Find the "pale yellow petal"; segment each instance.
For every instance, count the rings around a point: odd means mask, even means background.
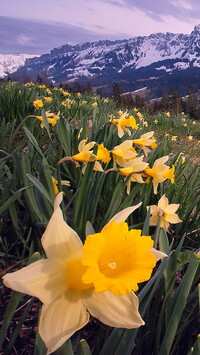
[[[131,181],[140,183],[144,183],[144,181],[141,175],[142,174],[132,174],[131,177]]]
[[[149,221],[150,224],[148,225],[153,226],[157,226],[158,220],[158,215],[154,215],[150,217],[150,223]]]
[[[97,161],[95,161],[93,170],[101,172],[105,172],[104,171],[101,164]]]
[[[81,140],[78,146],[78,151],[81,152],[84,150],[85,145],[87,141],[88,140],[84,139],[82,140]]]
[[[175,213],[178,209],[180,205],[181,204],[170,204],[170,206],[169,204],[165,210],[165,213],[170,214],[171,214]]]
[[[158,208],[162,209],[164,211],[167,207],[169,203],[168,199],[165,195],[165,193],[160,199],[158,202]]]
[[[84,302],[85,306],[91,314],[93,316],[100,320],[103,323],[109,326],[119,328],[126,328],[130,329],[133,328],[137,328],[145,324],[141,317],[138,311],[138,306],[139,304],[138,299],[134,293],[130,293],[126,295],[122,296],[117,296],[112,293],[108,291],[99,293],[93,292],[85,297]]]
[[[148,139],[152,137],[154,133],[154,131],[149,131],[151,132],[148,132],[142,135],[141,138],[144,139]]]
[[[52,259],[45,259],[37,261],[15,272],[6,274],[3,278],[4,284],[8,287],[16,291],[20,292],[39,298],[42,302],[46,304],[51,302],[65,292],[67,288],[67,281],[66,277],[67,273],[66,264],[63,260],[51,258]]]
[[[119,124],[117,128],[118,128],[118,134],[119,138],[123,137],[124,135],[124,131],[121,127]]]
[[[158,206],[154,205],[149,206],[150,208],[150,213],[153,215],[158,215],[159,211],[159,210]]]
[[[75,257],[81,254],[82,250],[82,243],[76,232],[71,228],[67,224],[64,220],[62,212],[59,206],[62,200],[62,193],[59,193],[55,200],[54,208],[54,212],[52,216],[42,237],[42,244],[45,251],[47,257],[52,257],[61,258],[66,260],[72,257]]]
[[[154,253],[154,255],[156,258],[156,262],[160,260],[160,259],[164,259],[163,258],[168,256],[168,255],[155,249],[156,248],[152,248],[149,250],[153,255]]]
[[[155,181],[155,180],[154,178],[152,182],[153,184],[153,188],[154,194],[157,194],[158,184],[159,183]]]
[[[119,212],[115,215],[112,218],[109,222],[110,223],[111,221],[115,221],[116,223],[120,223],[125,221],[129,216],[132,213],[138,208],[141,206],[142,202],[140,202],[140,203],[134,206],[128,207]]]
[[[92,147],[93,149],[93,146],[97,143],[94,141],[87,143],[84,148],[84,150],[85,150],[89,151]]]
[[[170,156],[164,156],[160,158],[155,161],[153,165],[153,168],[157,167],[162,164],[164,164],[168,161],[169,157]]]
[[[182,221],[178,216],[177,214],[165,214],[165,220],[169,222],[170,223],[174,224],[182,222]]]
[[[68,339],[78,330],[84,326],[89,320],[89,315],[84,306],[79,292],[67,292],[67,293],[49,305],[43,305],[39,322],[39,333],[47,348],[47,355],[55,351]]]

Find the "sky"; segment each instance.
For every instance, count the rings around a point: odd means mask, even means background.
[[[0,0],[0,54],[14,54],[18,53],[35,54],[42,54],[47,53],[53,48],[58,47],[67,43],[73,45],[80,43],[109,39],[110,40],[131,38],[135,36],[147,36],[153,33],[161,32],[184,33],[188,34],[192,32],[195,25],[200,23],[200,0],[33,0]]]

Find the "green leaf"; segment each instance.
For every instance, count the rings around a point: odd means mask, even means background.
[[[85,234],[86,236],[90,235],[95,234],[95,231],[92,225],[88,220],[86,223]]]
[[[33,145],[42,157],[44,157],[43,152],[41,150],[37,141],[33,135],[28,128],[24,127],[23,128],[28,138]]]
[[[195,276],[198,268],[200,259],[196,256],[194,255],[191,259],[191,260],[186,271],[181,283],[176,292],[174,296],[175,300],[176,300],[174,308],[173,308],[171,317],[168,324],[163,341],[160,348],[159,355],[166,355],[170,354],[170,350],[175,337],[176,333],[186,302],[189,293]]]
[[[10,207],[12,203],[18,199],[21,195],[22,191],[26,190],[30,187],[24,187],[20,189],[13,194],[0,208],[0,215]]]
[[[81,339],[78,345],[77,351],[77,355],[92,355],[91,349],[90,348],[88,344],[85,339]]]
[[[51,200],[47,192],[47,191],[37,178],[33,176],[30,174],[26,174],[26,175],[28,178],[34,185],[43,195],[51,204]]]

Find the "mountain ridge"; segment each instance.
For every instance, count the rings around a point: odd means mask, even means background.
[[[196,25],[191,34],[159,33],[155,33],[148,36],[139,36],[128,39],[120,40],[104,40],[73,45],[65,44],[57,48],[52,49],[50,53],[44,54],[39,57],[31,58],[27,59],[24,65],[19,68],[14,76],[25,70],[34,80],[39,73],[45,72],[47,77],[56,85],[62,82],[72,83],[89,81],[93,87],[98,87],[103,85],[106,89],[114,81],[119,81],[122,85],[128,89],[138,89],[143,84],[152,86],[152,80],[159,82],[164,77],[175,76],[180,71],[185,74],[189,73],[193,70],[196,75],[200,75],[200,25]],[[135,87],[132,83],[135,82]]]

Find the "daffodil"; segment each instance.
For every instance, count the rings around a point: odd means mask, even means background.
[[[84,139],[79,143],[78,148],[79,153],[72,156],[72,159],[76,161],[79,161],[84,163],[84,168],[83,166],[82,172],[84,173],[85,170],[88,163],[88,162],[92,162],[95,161],[96,157],[97,156],[93,154],[93,150],[91,150],[94,146],[97,143],[95,142],[89,142],[88,144],[86,139]]]
[[[52,178],[53,187],[55,195],[58,195],[59,191],[57,185],[58,185],[58,181],[52,176],[51,178]],[[61,185],[70,186],[70,182],[66,180],[61,180]]]
[[[141,148],[144,152],[146,156],[151,151],[147,146],[151,147],[152,149],[156,147],[157,147],[156,140],[153,136],[154,132],[155,131],[151,131],[151,132],[146,133],[142,135],[139,139],[134,139],[133,142],[135,144],[141,147]]]
[[[141,156],[132,160],[131,160],[125,164],[124,163],[124,167],[119,169],[119,171],[122,175],[127,176],[131,175],[127,183],[127,192],[129,195],[130,191],[130,188],[131,182],[145,183],[142,177],[142,173],[145,168],[147,168],[148,165],[149,164],[143,161],[143,156]]]
[[[39,108],[43,107],[43,101],[41,100],[36,100],[32,102],[34,103],[32,104],[36,107],[34,108]]]
[[[59,114],[55,114],[48,111],[45,112],[45,113],[48,123],[52,125],[53,126],[55,126],[57,122],[57,121],[60,117],[57,115]],[[34,117],[40,121],[41,121],[40,127],[41,126],[43,128],[45,127],[44,120],[42,116],[41,116],[32,115],[27,117]]]
[[[171,116],[170,112],[166,112],[165,114],[168,118],[169,117]]]
[[[123,221],[140,205],[127,208],[113,217],[100,233],[87,236],[84,246],[75,231],[67,225],[63,218],[62,212],[59,206],[62,200],[62,192],[55,198],[54,211],[41,240],[47,259],[41,259],[15,272],[6,274],[3,278],[4,284],[14,290],[39,298],[43,304],[39,321],[39,333],[47,348],[47,354],[54,352],[69,338],[89,321],[89,313],[111,327],[124,328],[137,328],[144,324],[138,310],[138,299],[132,290],[136,291],[140,282],[147,281],[150,277],[157,260],[167,256],[153,248],[153,242],[150,236],[141,236],[141,230],[129,230],[128,225]]]
[[[47,102],[52,102],[53,100],[53,98],[51,97],[43,97],[43,99]]]
[[[131,127],[133,129],[137,129],[138,127],[136,123],[136,121],[134,117],[133,116],[129,116],[129,118],[125,118],[127,117],[127,113],[126,112],[122,114],[120,114],[120,118],[111,120],[111,123],[116,125],[118,132],[118,136],[121,138],[124,134],[126,131],[130,137],[131,134],[131,131],[126,127]]]
[[[194,136],[190,135],[186,138],[190,141],[194,138],[192,137]]]
[[[119,145],[114,147],[115,148],[111,151],[114,159],[114,166],[116,166],[116,163],[120,165],[121,167],[125,163],[131,159],[135,158],[137,155],[137,154],[135,150],[132,145],[133,145],[132,140],[126,140]]]
[[[36,87],[43,89],[47,88],[46,87],[46,85],[39,85]]]
[[[171,140],[174,141],[178,140],[177,139],[177,136],[172,136]]]
[[[158,183],[162,183],[163,182],[168,178],[163,176],[169,169],[169,167],[165,165],[165,164],[169,158],[168,156],[165,156],[158,159],[156,159],[152,167],[153,168],[146,168],[144,172],[150,177],[151,177],[154,179],[152,180],[153,184],[154,194],[157,194]]]
[[[159,217],[161,216],[161,222],[160,226],[166,230],[167,231],[169,227],[170,223],[174,224],[182,222],[182,221],[175,212],[176,212],[179,207],[179,204],[169,204],[168,198],[164,194],[160,199],[157,206],[153,205],[149,206],[150,208],[150,212],[152,216],[150,218],[150,226],[156,226],[158,222]]]

